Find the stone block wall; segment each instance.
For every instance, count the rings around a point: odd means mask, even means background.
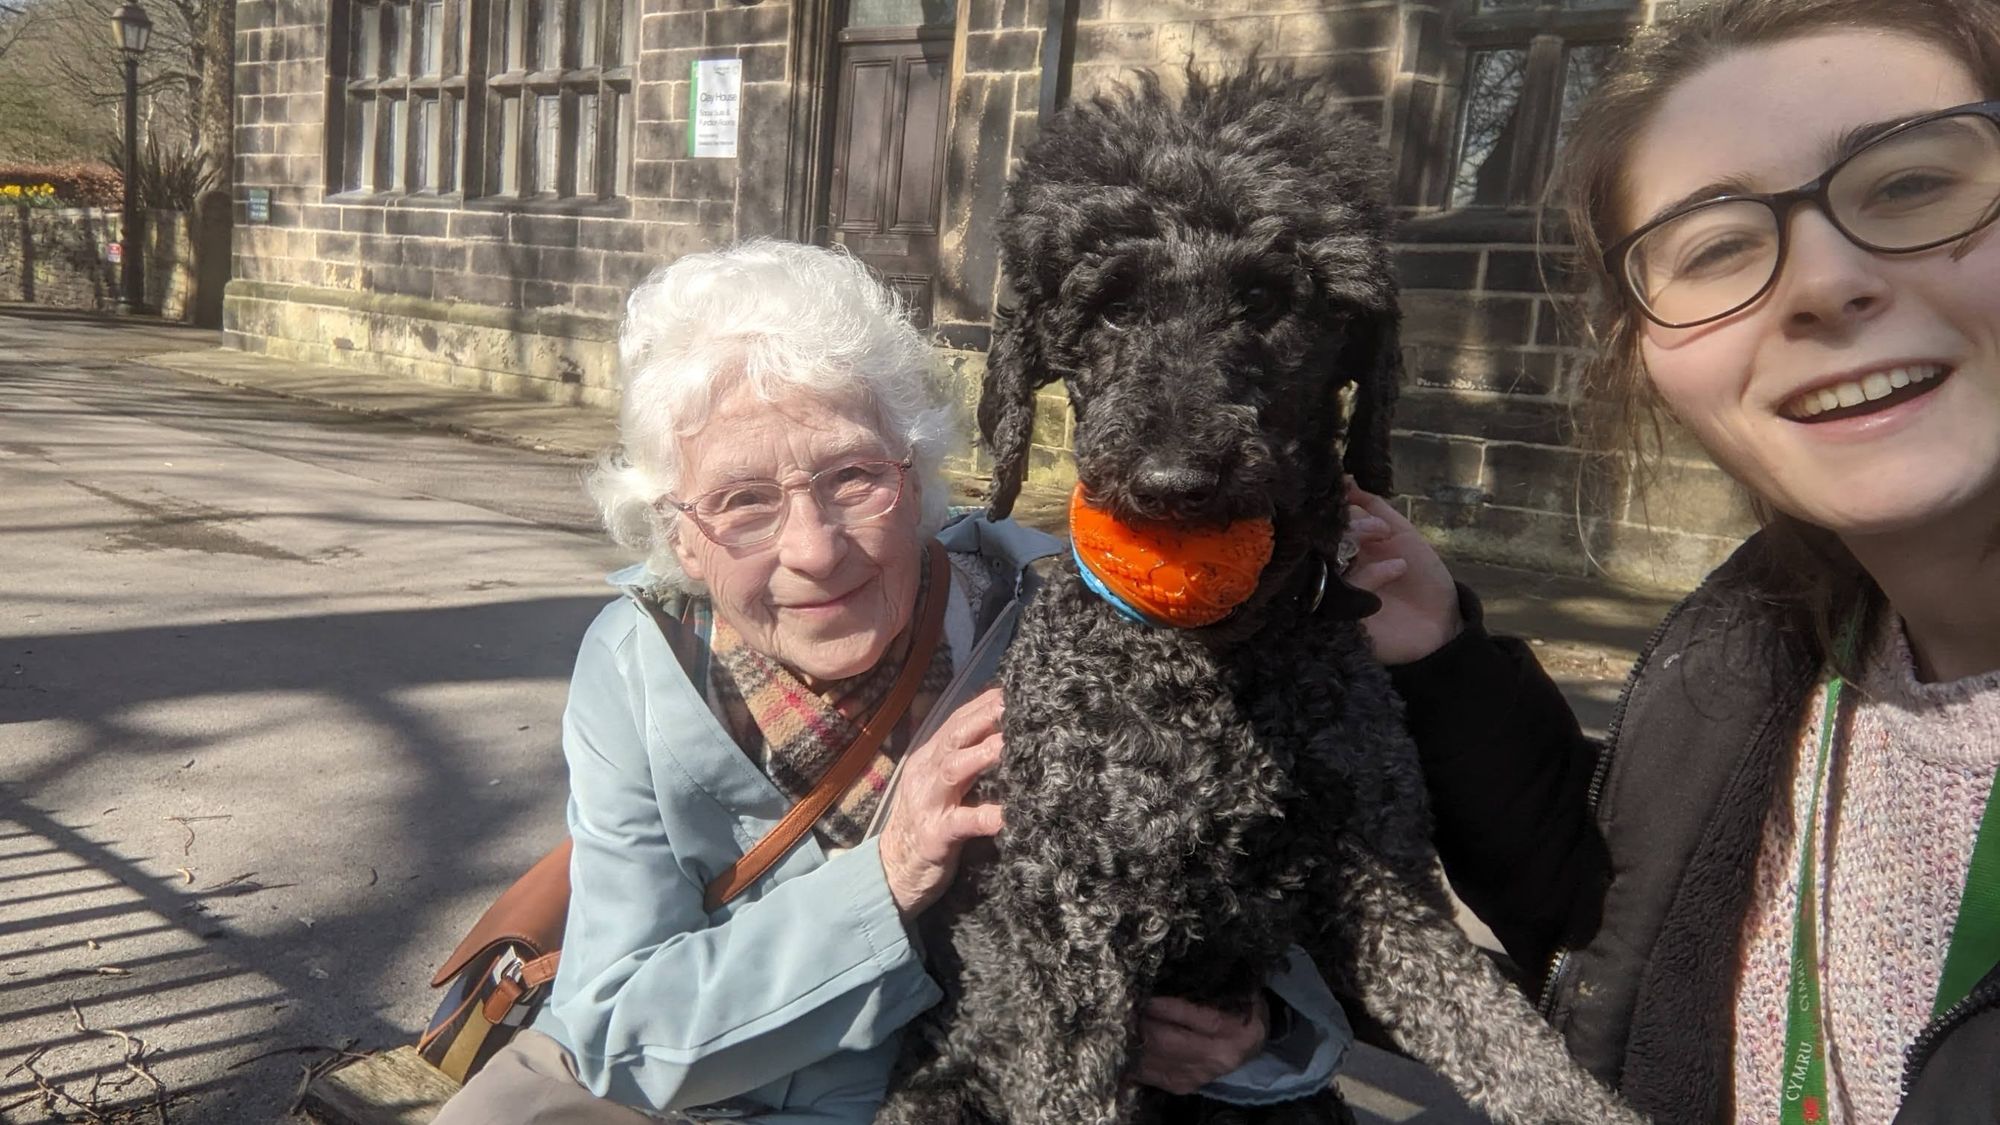
[[[1403,3],[1393,0],[1356,3],[1349,0],[1079,0],[1074,86],[1079,96],[1124,83],[1134,67],[1154,70],[1172,86],[1189,64],[1209,74],[1238,67],[1254,50],[1260,59],[1305,73],[1326,75],[1345,94],[1348,111],[1380,121],[1396,68]]]
[[[242,348],[314,362],[387,368],[553,400],[609,403],[616,398],[615,354],[609,344],[626,295],[649,271],[686,253],[756,234],[779,235],[785,208],[790,7],[780,0],[745,7],[730,0],[644,0],[639,11],[629,194],[611,199],[496,202],[450,195],[379,195],[328,190],[326,99],[339,95],[327,69],[334,0],[243,0],[238,5],[238,234],[226,318],[231,341]],[[693,59],[731,56],[744,59],[744,111],[737,160],[687,157],[688,65]],[[269,221],[252,222],[245,201],[250,188],[269,192]]]
[[[1403,291],[1405,380],[1395,437],[1396,477],[1403,510],[1457,555],[1559,573],[1605,573],[1639,585],[1683,588],[1725,558],[1755,523],[1745,496],[1682,436],[1671,431],[1655,475],[1641,480],[1617,449],[1623,441],[1576,384],[1579,355],[1559,249],[1539,251],[1534,243],[1471,239],[1472,231],[1455,234],[1412,220],[1396,260]]]
[[[242,0],[238,7],[237,256],[225,314],[235,346],[306,361],[395,371],[559,401],[613,402],[617,392],[613,335],[624,297],[649,271],[693,251],[759,235],[786,237],[800,224],[797,117],[810,107],[796,84],[800,29],[833,9],[822,0],[806,13],[783,0],[641,0],[630,191],[616,200],[548,204],[329,192],[325,124],[337,84],[328,74],[329,32],[340,0]],[[962,0],[954,31],[953,86],[942,202],[941,262],[932,320],[943,363],[969,408],[981,375],[1000,275],[993,229],[1007,172],[1038,118],[1048,0]],[[744,59],[744,111],[737,159],[692,159],[688,153],[688,75],[693,60],[731,56]],[[1044,435],[1036,470],[1066,473],[1066,435],[1059,428]],[[269,221],[250,222],[245,200],[250,189],[269,193]],[[978,465],[969,445],[961,469]]]
[[[112,311],[120,296],[121,266],[112,257],[112,246],[122,241],[122,218],[117,211],[93,208],[46,209],[16,207],[0,209],[0,299],[79,310]],[[146,302],[168,320],[189,319],[195,290],[194,241],[187,214],[172,211],[150,212],[145,231],[144,281]]]
[[[150,214],[145,230],[146,250],[144,277],[145,302],[166,320],[195,322],[198,287],[198,261],[202,251],[193,217],[187,213],[174,211],[155,211]]]
[[[1250,55],[1332,78],[1347,110],[1379,125],[1404,223],[1396,262],[1405,291],[1406,388],[1396,440],[1402,505],[1460,555],[1570,573],[1604,570],[1642,582],[1684,586],[1733,545],[1750,521],[1726,479],[1680,444],[1649,491],[1614,459],[1585,454],[1577,429],[1576,347],[1560,333],[1559,298],[1547,295],[1532,214],[1527,209],[1443,211],[1436,200],[1453,141],[1468,46],[1453,36],[1457,0],[957,0],[932,332],[969,420],[1003,290],[994,235],[1008,171],[1035,134],[1045,106],[1127,81],[1134,67],[1152,68],[1171,82],[1187,66],[1219,71]],[[327,101],[341,90],[328,68],[329,35],[346,0],[240,0],[238,11],[237,241],[226,325],[238,346],[306,360],[390,370],[562,401],[610,402],[616,397],[613,337],[624,294],[650,270],[691,251],[757,235],[800,238],[811,231],[813,115],[833,112],[812,75],[831,0],[640,0],[629,190],[616,199],[506,202],[448,196],[384,196],[328,190]],[[688,70],[694,59],[733,56],[744,60],[744,114],[736,160],[687,158]],[[1030,468],[1038,484],[1059,489],[1070,481],[1070,419],[1059,387],[1045,395]],[[248,222],[248,190],[270,193],[269,222]],[[958,467],[980,473],[987,466],[972,452]]]
[[[1383,119],[1385,143],[1393,160],[1392,195],[1403,217],[1396,263],[1403,294],[1406,373],[1395,441],[1400,506],[1449,550],[1464,557],[1573,575],[1603,573],[1639,585],[1686,589],[1728,554],[1756,524],[1744,495],[1683,436],[1670,431],[1656,472],[1641,479],[1623,451],[1628,437],[1606,429],[1603,404],[1588,401],[1577,375],[1584,343],[1572,316],[1579,281],[1569,273],[1561,222],[1531,206],[1449,209],[1441,206],[1455,140],[1470,42],[1454,38],[1453,27],[1465,11],[1441,0],[1396,3],[1398,32]],[[1602,10],[1596,18],[1630,26],[1654,19],[1655,0],[1647,0],[1624,12]]]
[[[616,370],[615,321],[543,310],[527,312],[463,302],[443,302],[312,286],[232,283],[227,303],[227,335],[238,347],[301,362],[411,377],[444,384],[470,386],[525,398],[612,407],[619,399],[610,373]]]
[[[948,463],[952,469],[979,477],[991,472],[990,461],[972,438],[971,423],[990,343],[992,318],[1004,298],[995,224],[1001,211],[1006,179],[1023,149],[1032,142],[1044,98],[1043,53],[1051,15],[1050,0],[961,0],[954,44],[953,91],[948,135],[940,247],[943,271],[933,329],[944,367],[969,428],[962,456]],[[1066,401],[1058,387],[1043,391],[1044,409],[1055,414],[1055,424],[1038,428],[1030,465],[1030,479],[1050,489],[1066,488],[1075,476],[1067,454]]]
[[[1032,141],[1043,94],[1041,62],[1051,0],[961,0],[953,57],[953,94],[946,151],[941,254],[945,276],[933,318],[941,345],[951,349],[982,354],[990,341],[989,329],[1001,287],[995,224],[1001,209],[1007,175],[1023,149]]]
[[[98,209],[35,209],[15,207],[0,209],[0,299],[76,309],[107,309],[115,305],[119,284],[117,266],[110,261],[109,244],[119,241],[119,214]]]

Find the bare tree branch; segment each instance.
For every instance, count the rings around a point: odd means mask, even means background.
[[[0,75],[0,136],[25,149],[65,145],[90,153],[99,151],[117,135],[124,80],[120,54],[111,48],[112,11],[121,0],[0,0],[0,55],[13,51]],[[138,71],[142,131],[157,136],[163,151],[194,151],[225,171],[233,166],[232,114],[235,0],[144,0],[153,18],[153,34]]]
[[[0,0],[0,59],[4,59],[11,49],[19,43],[34,24],[33,15],[26,0]]]

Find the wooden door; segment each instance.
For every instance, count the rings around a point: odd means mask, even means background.
[[[937,268],[952,38],[948,27],[842,29],[836,45],[837,92],[828,223],[829,235],[875,269],[907,302],[919,327],[929,326]]]

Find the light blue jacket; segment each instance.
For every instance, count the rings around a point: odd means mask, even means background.
[[[642,606],[625,597],[601,611],[582,641],[564,721],[564,747],[570,774],[571,902],[560,970],[535,1027],[564,1045],[589,1090],[626,1105],[780,1125],[865,1125],[884,1094],[902,1026],[942,997],[913,946],[888,891],[875,839],[830,858],[811,833],[741,897],[711,914],[703,909],[703,887],[781,819],[791,803],[726,733]],[[1235,1102],[1264,1102],[1300,1096],[1328,1082],[1349,1037],[1340,1009],[1303,955],[1269,984],[1300,1016],[1300,1030],[1205,1091]],[[1017,574],[1033,559],[1060,549],[1056,540],[1016,525],[968,517],[939,534],[947,548],[1005,560]],[[613,577],[620,583],[644,581],[636,567]],[[1003,613],[994,629],[1011,628],[1013,613]]]

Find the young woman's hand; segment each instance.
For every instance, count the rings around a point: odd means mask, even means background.
[[[1210,1082],[1232,1072],[1263,1051],[1269,1028],[1268,1006],[1260,990],[1245,1017],[1176,998],[1157,997],[1147,1003],[1140,1016],[1141,1050],[1133,1080],[1180,1095],[1190,1094]]]
[[[1455,584],[1443,561],[1414,526],[1385,501],[1349,483],[1350,535],[1360,549],[1344,579],[1351,585],[1378,595],[1383,607],[1363,622],[1378,659],[1385,664],[1404,664],[1426,657],[1454,638],[1463,627]]]
[[[914,918],[940,897],[955,875],[961,847],[967,840],[995,835],[1004,824],[999,804],[966,805],[965,796],[976,779],[1000,760],[1003,748],[999,725],[1002,707],[1000,689],[991,688],[965,703],[941,724],[929,740],[908,753],[881,834],[879,851],[891,896],[905,921]]]

